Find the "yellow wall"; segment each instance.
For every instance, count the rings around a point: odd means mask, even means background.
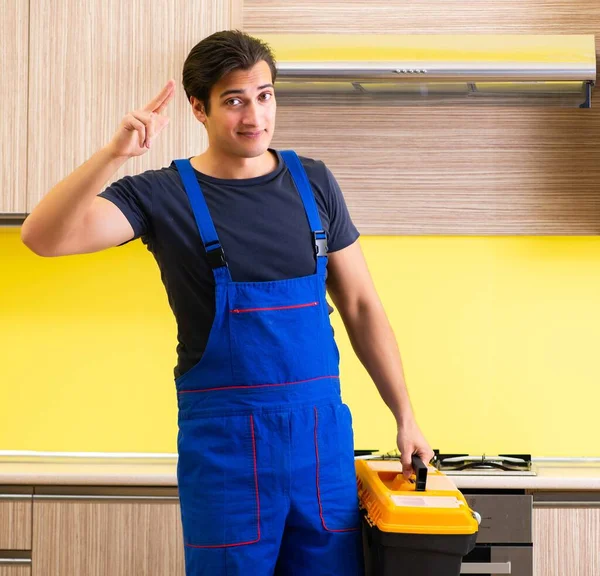
[[[600,402],[600,237],[364,237],[360,241],[400,344],[413,403],[421,425],[432,446],[446,451],[495,452],[530,452],[536,455],[600,456],[600,435],[597,421]],[[34,450],[176,452],[176,399],[171,370],[175,362],[175,327],[154,260],[140,242],[97,254],[56,259],[40,259],[20,244],[18,229],[0,229],[0,449]],[[356,447],[392,449],[395,441],[394,422],[352,352],[337,313],[333,318],[342,356],[343,395],[354,413]]]

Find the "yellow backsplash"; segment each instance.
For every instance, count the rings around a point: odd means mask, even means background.
[[[412,400],[419,421],[432,446],[447,452],[529,452],[537,456],[600,456],[600,435],[597,424],[600,401],[600,237],[408,237],[372,236],[360,241],[400,346]],[[140,241],[97,254],[47,260],[33,255],[20,242],[18,228],[0,228],[0,359],[0,450],[176,452],[176,392],[171,374],[175,361],[175,327],[155,262]],[[356,448],[392,449],[395,443],[394,421],[354,355],[337,311],[332,317],[342,357],[342,391],[354,415]]]

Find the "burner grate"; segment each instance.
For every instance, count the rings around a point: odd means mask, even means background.
[[[434,450],[435,455],[433,463],[440,471],[484,470],[513,471],[530,471],[532,466],[531,454],[517,454],[481,455],[475,456],[467,454],[444,454],[439,452],[439,450]]]

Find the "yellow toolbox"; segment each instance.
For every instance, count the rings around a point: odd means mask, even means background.
[[[462,558],[474,548],[479,525],[477,513],[470,509],[464,497],[450,478],[434,468],[425,466],[419,458],[414,457],[412,462],[414,473],[409,480],[404,478],[399,458],[375,457],[355,461],[360,506],[363,513],[363,537],[367,575],[376,576],[390,576],[407,573],[413,576],[456,576],[460,574]]]

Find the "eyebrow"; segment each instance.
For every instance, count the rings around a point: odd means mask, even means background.
[[[243,94],[245,93],[245,89],[230,89],[232,90],[227,90],[220,94],[219,98],[221,98],[227,95],[234,94]],[[256,89],[261,90],[262,90],[269,87],[274,88],[273,84],[267,84],[260,86]]]

